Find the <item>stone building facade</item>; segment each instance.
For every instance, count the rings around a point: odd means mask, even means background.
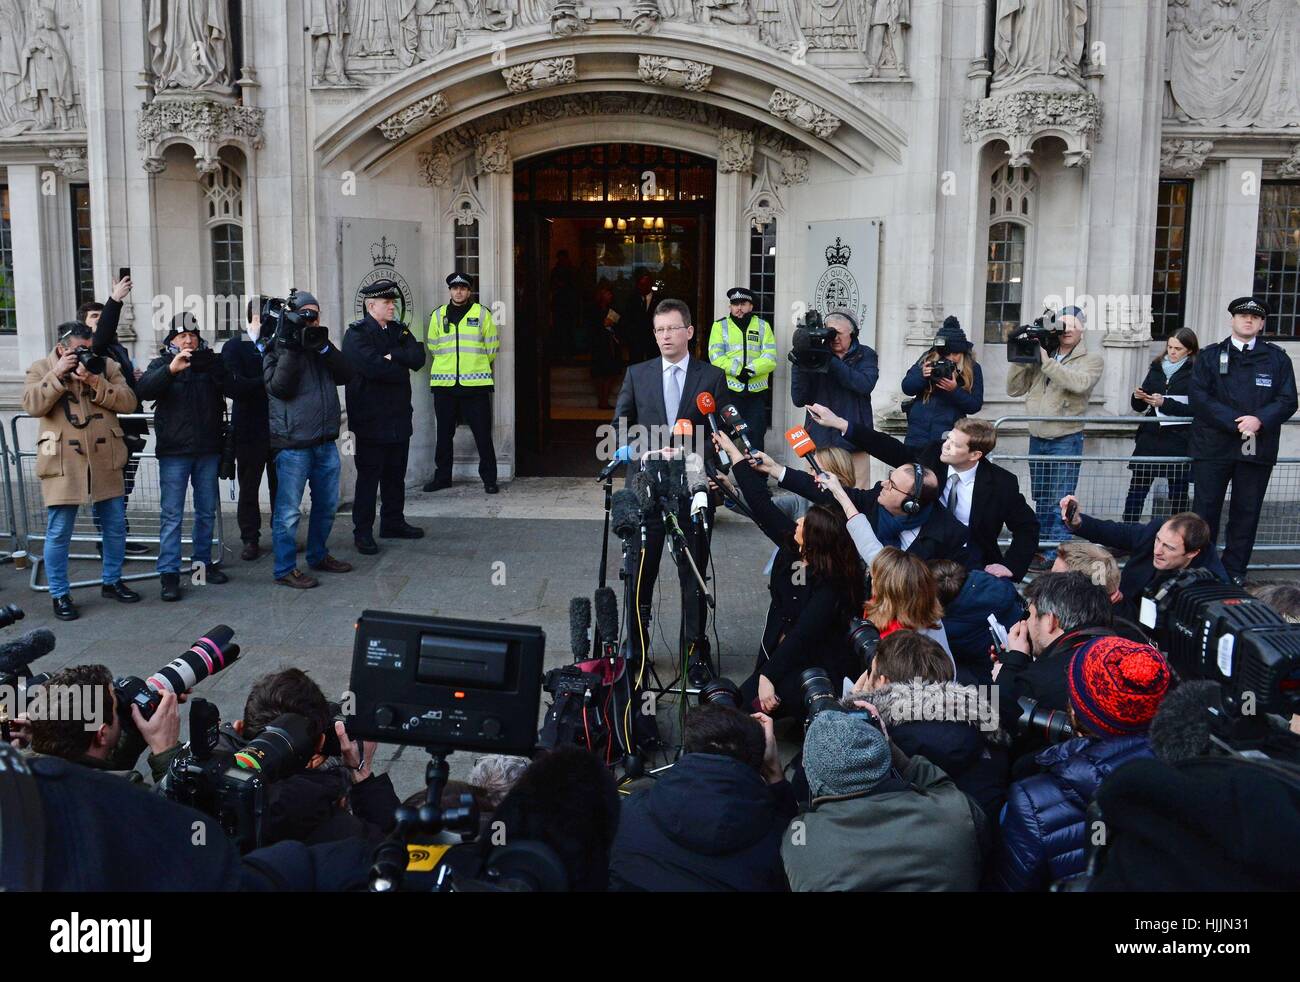
[[[366,277],[399,274],[420,336],[452,266],[470,266],[500,325],[494,432],[504,478],[555,415],[554,351],[538,325],[581,316],[586,299],[556,308],[557,228],[570,229],[580,277],[595,247],[608,273],[659,254],[689,294],[701,331],[721,311],[726,287],[751,282],[787,351],[795,312],[806,302],[854,303],[882,365],[873,405],[883,425],[897,419],[898,383],[949,313],[960,318],[985,368],[986,417],[1018,412],[1005,393],[1005,330],[1039,315],[1047,298],[1089,298],[1089,346],[1108,361],[1095,410],[1120,415],[1166,332],[1189,325],[1207,342],[1227,334],[1227,300],[1263,290],[1278,312],[1268,330],[1300,358],[1300,88],[1289,53],[1300,39],[1300,7],[1292,0],[285,0],[0,0],[0,410],[16,410],[25,367],[45,354],[81,299],[104,299],[119,268],[130,267],[135,284],[123,330],[141,359],[157,350],[163,317],[192,301],[212,339],[240,329],[243,307],[212,298],[283,294],[295,284],[319,295],[336,338],[353,316]],[[432,407],[418,399],[410,481],[432,473]],[[773,430],[797,423],[784,363],[777,371]],[[473,450],[463,430],[457,471],[474,472]]]

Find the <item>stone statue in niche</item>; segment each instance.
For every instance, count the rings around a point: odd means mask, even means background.
[[[310,0],[308,30],[312,45],[313,84],[351,84],[345,69],[347,40],[350,33],[347,16],[347,0]]]
[[[59,30],[57,16],[52,8],[42,5],[36,8],[35,20],[19,55],[20,78],[19,103],[29,114],[35,129],[70,129],[76,126],[76,94],[71,60]]]
[[[1083,86],[1079,66],[1083,56],[1087,18],[1087,0],[998,0],[994,47],[995,56],[992,89],[1014,86],[1022,89],[1049,90],[1076,90]]]
[[[906,32],[910,27],[910,0],[864,0],[869,9],[868,24],[870,31],[859,29],[859,43],[868,65],[866,77],[876,77],[885,72],[893,71],[898,78],[907,78],[906,57]]]
[[[148,36],[151,52],[150,64],[155,78],[155,91],[160,94],[170,91],[228,91],[233,83],[231,68],[232,53],[226,0],[148,0]]]
[[[762,43],[781,51],[796,51],[808,48],[799,20],[799,11],[795,0],[755,0],[755,18],[759,28],[759,38]]]
[[[801,26],[809,47],[816,49],[850,50],[858,46],[858,26],[856,22],[860,18],[859,0],[806,0],[798,5],[803,8],[804,14]]]
[[[1176,119],[1209,125],[1236,128],[1258,127],[1273,128],[1300,126],[1300,85],[1295,76],[1295,50],[1300,41],[1300,5],[1293,0],[1171,0],[1166,25],[1167,74],[1173,112]]]

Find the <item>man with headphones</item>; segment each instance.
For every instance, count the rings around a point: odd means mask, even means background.
[[[187,488],[193,486],[194,515],[191,561],[196,583],[223,584],[229,579],[219,564],[212,563],[212,537],[218,498],[218,473],[223,445],[223,421],[229,377],[223,361],[201,338],[199,325],[193,314],[184,311],[174,317],[159,356],[152,361],[136,386],[140,401],[154,400],[155,452],[158,460],[161,504],[160,549],[157,563],[163,601],[181,600],[180,577],[182,525]]]
[[[836,310],[824,317],[824,326],[834,331],[829,348],[834,355],[824,373],[793,365],[791,372],[791,399],[796,407],[805,407],[816,404],[826,407],[840,417],[870,429],[875,428],[870,397],[879,376],[878,357],[873,349],[858,342],[859,328],[855,314],[846,310]],[[853,457],[856,486],[865,487],[869,480],[870,456],[849,443],[842,433],[818,424],[810,415],[806,415],[804,427],[818,447],[841,447]]]

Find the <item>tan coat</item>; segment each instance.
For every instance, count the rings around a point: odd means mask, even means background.
[[[124,469],[128,455],[117,413],[133,413],[138,405],[137,398],[126,382],[117,362],[107,358],[105,376],[96,376],[93,387],[71,376],[64,383],[54,372],[58,357],[54,352],[28,368],[22,402],[25,412],[40,419],[35,473],[41,479],[42,495],[46,506],[73,505],[106,500],[124,495]],[[85,428],[73,425],[70,414]]]
[[[1060,363],[1050,357],[1045,364],[1015,364],[1010,369],[1005,386],[1010,397],[1026,396],[1025,413],[1031,416],[1082,416],[1087,414],[1089,400],[1093,389],[1100,380],[1104,371],[1104,361],[1101,355],[1089,354],[1082,339]],[[1063,422],[1031,422],[1026,425],[1031,436],[1042,438],[1055,438],[1084,431],[1084,423]]]

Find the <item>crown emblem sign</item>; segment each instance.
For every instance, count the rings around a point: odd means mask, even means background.
[[[396,247],[389,244],[385,235],[379,242],[372,244],[371,252],[372,264],[376,266],[394,267],[397,255]]]
[[[852,251],[850,246],[842,243],[841,237],[837,237],[833,246],[828,246],[825,251],[825,256],[829,266],[839,265],[844,266],[848,265]]]

